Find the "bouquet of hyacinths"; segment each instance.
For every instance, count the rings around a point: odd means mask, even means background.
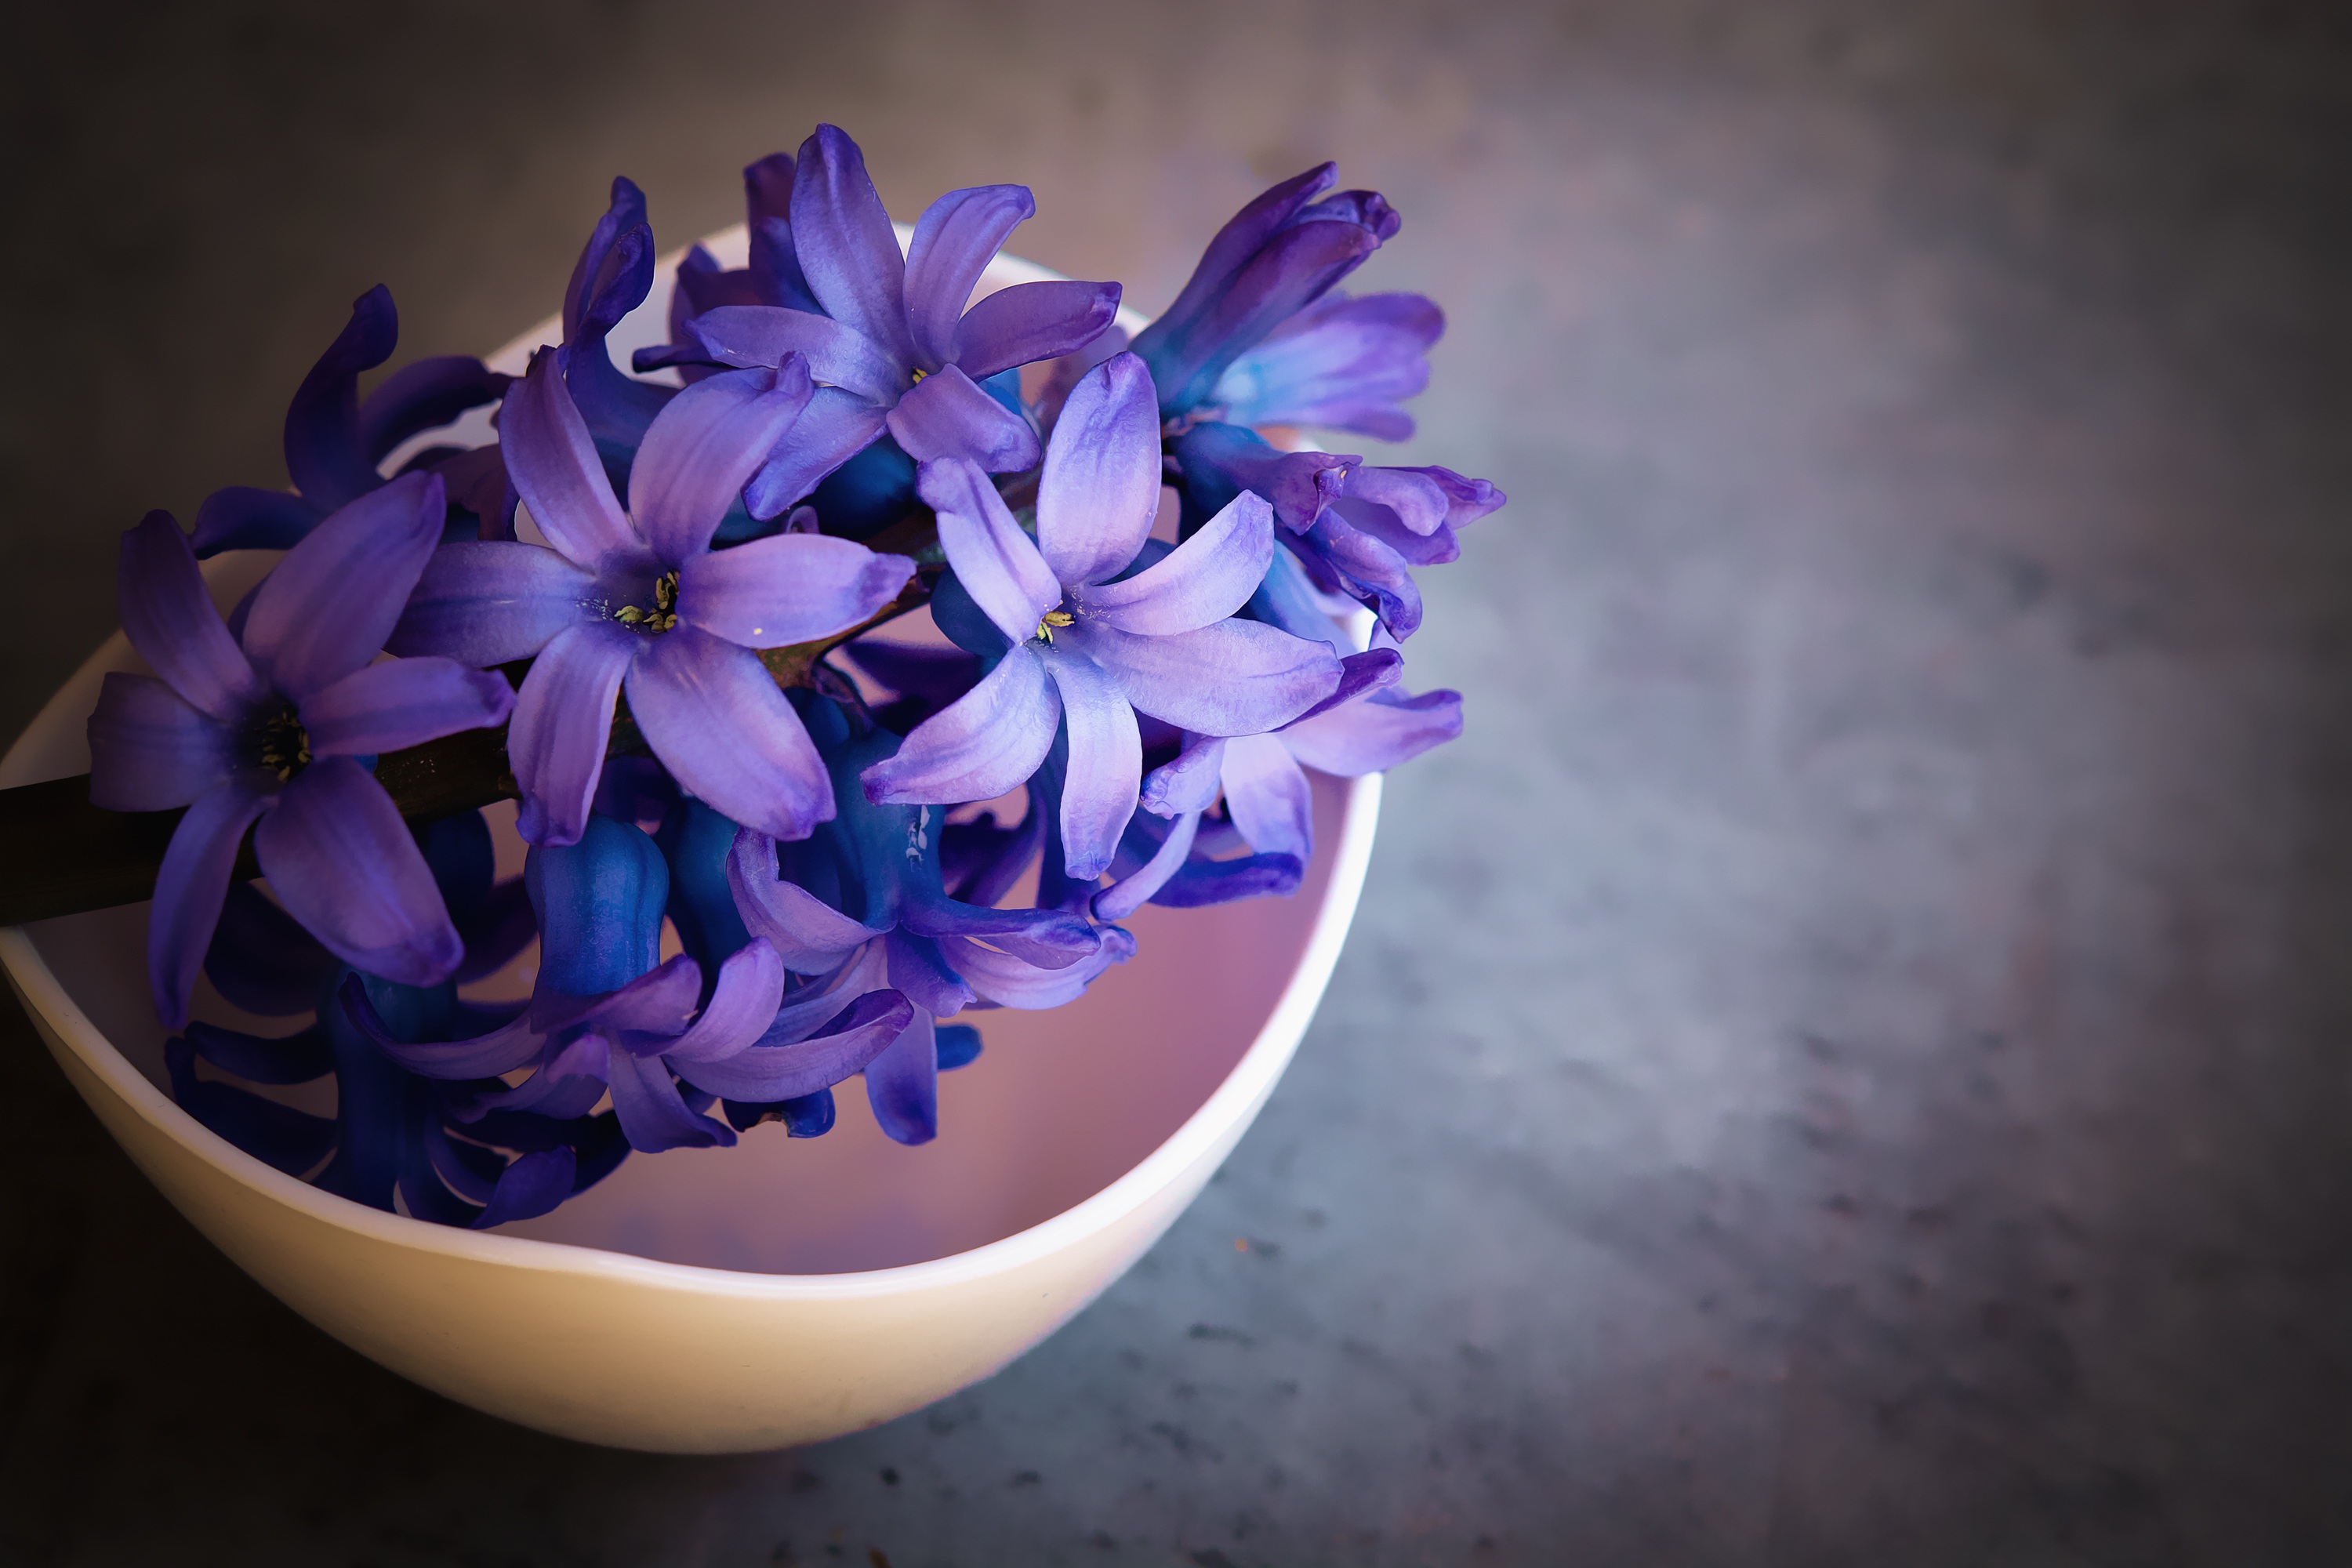
[[[545,1213],[637,1152],[730,1143],[763,1121],[811,1137],[833,1125],[835,1088],[859,1076],[880,1127],[905,1144],[937,1133],[936,1075],[980,1054],[977,1012],[1063,1005],[1136,949],[1122,921],[1147,901],[1186,908],[1296,890],[1313,849],[1307,768],[1348,777],[1387,768],[1459,732],[1457,694],[1405,692],[1401,649],[1423,614],[1412,570],[1454,558],[1455,530],[1503,503],[1485,481],[1270,443],[1261,426],[1402,438],[1443,318],[1414,294],[1346,295],[1335,287],[1399,226],[1379,195],[1330,191],[1328,164],[1267,190],[1219,231],[1169,311],[1129,342],[1114,283],[1034,281],[970,298],[1032,197],[1016,185],[952,191],[924,212],[904,255],[855,143],[833,127],[746,170],[751,265],[729,271],[698,246],[677,268],[665,343],[616,366],[607,336],[651,291],[656,253],[637,188],[618,180],[565,290],[562,337],[512,379],[458,357],[410,363],[359,399],[357,378],[393,355],[393,302],[375,289],[296,392],[285,426],[291,491],[230,488],[204,501],[192,537],[160,511],[125,534],[119,581],[124,631],[153,674],[110,674],[89,723],[89,777],[7,793],[16,921],[152,896],[146,962],[175,1097],[202,1123],[265,1162],[364,1205],[479,1227]],[[284,554],[225,618],[208,595],[198,559],[253,548]],[[244,1014],[310,1021],[270,1037],[192,1018],[199,976]],[[501,882],[484,806],[513,798],[525,874]],[[487,1005],[476,986],[537,942],[529,1000]],[[469,449],[416,440],[493,403],[497,442]],[[331,1079],[332,1116],[247,1089]],[[926,612],[939,637],[872,635]]]

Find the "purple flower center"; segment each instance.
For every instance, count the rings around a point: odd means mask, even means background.
[[[274,771],[282,784],[312,761],[309,736],[293,705],[289,702],[261,721],[256,728],[255,736],[260,764]]]
[[[1057,608],[1045,613],[1040,621],[1034,636],[1039,640],[1049,645],[1053,642],[1053,631],[1074,625],[1076,617],[1066,610]]]
[[[642,632],[656,634],[673,629],[678,621],[676,610],[678,589],[678,573],[674,570],[660,575],[653,584],[653,605],[650,609],[638,605],[625,605],[614,610],[612,618]]]

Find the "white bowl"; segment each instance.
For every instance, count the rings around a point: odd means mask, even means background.
[[[360,1206],[277,1172],[200,1126],[169,1097],[143,972],[143,904],[0,930],[0,964],[76,1089],[164,1194],[244,1269],[308,1320],[381,1364],[476,1408],[551,1433],[613,1446],[672,1452],[752,1451],[818,1440],[892,1419],[983,1379],[1053,1332],[1121,1275],[1175,1220],[1247,1130],[1296,1049],[1328,981],[1354,911],[1372,845],[1381,782],[1316,777],[1318,855],[1297,895],[1195,911],[1148,909],[1132,921],[1140,953],[1062,1010],[979,1013],[986,1054],[941,1080],[940,1137],[914,1150],[884,1139],[853,1083],[839,1093],[840,1124],[822,1140],[791,1141],[778,1125],[754,1130],[737,1149],[633,1156],[606,1182],[542,1219],[477,1234]],[[142,668],[118,632],[53,699],[0,763],[1,788],[87,771],[84,724],[105,671]],[[268,561],[226,556],[207,565],[215,595],[232,601]],[[982,289],[1049,274],[1009,258],[992,269]],[[511,370],[552,322],[498,356]],[[707,242],[740,265],[740,229]],[[200,1013],[231,1019],[207,990]],[[657,322],[661,288],[641,315]]]

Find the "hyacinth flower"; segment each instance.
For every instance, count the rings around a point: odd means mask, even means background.
[[[497,1085],[445,1086],[405,1071],[388,1058],[354,1019],[343,995],[348,992],[379,1031],[408,1041],[440,1037],[501,1021],[499,1015],[460,1001],[453,981],[421,989],[366,976],[341,965],[275,905],[250,888],[239,887],[246,909],[221,923],[206,968],[232,1003],[277,1016],[317,1008],[315,1021],[289,1037],[264,1037],[194,1021],[165,1048],[175,1099],[205,1125],[257,1158],[351,1200],[393,1212],[396,1194],[410,1215],[438,1223],[483,1227],[542,1213],[606,1173],[627,1150],[611,1119],[561,1124],[530,1118],[508,1118],[494,1146],[453,1116],[467,1091]],[[489,834],[478,813],[439,820],[422,833],[424,853],[436,885],[461,926],[483,932],[481,946],[469,938],[467,968],[486,971],[505,961],[531,934],[527,921],[518,934],[488,912],[499,903]],[[283,1085],[335,1078],[336,1113],[323,1118],[197,1073],[197,1058],[251,1084]]]
[[[1217,385],[1237,359],[1323,295],[1398,231],[1400,217],[1377,193],[1357,190],[1325,195],[1336,180],[1336,165],[1328,163],[1272,187],[1246,205],[1213,237],[1190,279],[1171,307],[1135,338],[1132,348],[1150,368],[1163,417],[1179,418],[1215,401]]]
[[[200,558],[230,549],[289,549],[332,512],[383,485],[378,465],[411,436],[448,424],[467,410],[497,400],[509,380],[470,356],[440,356],[415,361],[385,379],[362,401],[356,393],[359,375],[390,360],[398,341],[397,314],[389,290],[379,284],[355,301],[348,323],[305,377],[291,400],[284,424],[283,448],[292,492],[240,486],[221,489],[205,499],[195,516],[194,549]],[[495,463],[494,448],[450,457],[452,491],[472,510],[484,475]]]
[[[1241,735],[1278,728],[1330,695],[1340,680],[1339,658],[1328,646],[1234,616],[1257,588],[1273,556],[1273,511],[1259,497],[1241,495],[1173,551],[1130,576],[1154,521],[1160,478],[1159,425],[1150,374],[1133,354],[1120,354],[1087,374],[1066,405],[1043,463],[1033,542],[976,466],[952,458],[924,465],[921,493],[938,513],[940,538],[960,588],[982,613],[995,668],[959,701],[915,728],[894,756],[865,770],[865,794],[877,804],[946,804],[994,798],[1027,780],[1065,730],[1070,763],[1056,816],[1069,876],[1087,881],[1108,868],[1136,803],[1142,768],[1138,711],[1198,734]]]
[[[734,1143],[736,1130],[702,1113],[715,1096],[740,1088],[792,1090],[754,1099],[803,1099],[857,1072],[903,1028],[908,1013],[904,999],[887,991],[805,996],[782,1006],[784,972],[772,946],[755,938],[724,960],[706,1001],[700,968],[691,957],[657,958],[669,873],[654,840],[632,826],[593,816],[578,843],[531,850],[526,879],[541,931],[541,965],[530,1006],[509,1025],[478,1037],[440,1043],[409,1044],[374,1027],[355,1003],[352,1010],[386,1054],[413,1072],[442,1080],[478,1080],[532,1066],[531,1077],[512,1087],[492,1087],[457,1114],[492,1129],[518,1112],[563,1122],[589,1114],[607,1094],[630,1147],[642,1152]],[[691,1104],[677,1079],[695,1089]]]
[[[1211,388],[1202,407],[1186,412],[1238,426],[1293,426],[1343,430],[1392,442],[1410,438],[1416,424],[1400,404],[1425,388],[1430,374],[1426,354],[1445,330],[1443,311],[1423,295],[1398,292],[1350,297],[1335,289],[1276,327],[1264,340],[1234,359]]]
[[[288,910],[328,949],[357,969],[414,985],[437,984],[465,956],[441,897],[400,815],[362,759],[506,720],[515,699],[504,679],[440,658],[376,659],[442,532],[445,490],[439,479],[413,473],[349,502],[290,550],[252,596],[240,635],[233,637],[208,598],[188,542],[167,513],[155,512],[125,535],[118,587],[126,635],[157,676],[109,673],[89,725],[92,804],[110,810],[152,811],[185,806],[158,873],[149,924],[148,965],[157,1012],[170,1028],[185,1025],[194,980],[221,911],[239,846],[249,826],[259,866]]]
[[[889,603],[913,574],[913,562],[842,540],[792,532],[713,551],[712,535],[754,466],[808,405],[813,393],[803,362],[710,377],[679,392],[648,426],[629,473],[629,510],[623,510],[572,395],[543,352],[503,404],[502,429],[509,467],[547,546],[508,541],[458,542],[434,554],[394,638],[398,652],[443,654],[479,667],[534,658],[518,695],[507,747],[522,798],[518,826],[527,842],[551,847],[577,842],[589,816],[620,691],[647,744],[681,785],[728,816],[784,838],[803,836],[835,811],[831,783],[798,718],[755,651],[819,638],[856,626]]]
[[[1189,429],[1173,443],[1187,519],[1209,515],[1243,492],[1265,496],[1272,505],[1286,545],[1320,588],[1354,599],[1374,611],[1389,635],[1402,642],[1420,627],[1423,604],[1412,568],[1449,563],[1460,555],[1456,530],[1499,509],[1508,499],[1495,486],[1441,467],[1399,468],[1368,466],[1355,454],[1278,451],[1253,431],[1221,423],[1203,423]]]
[[[942,882],[940,845],[945,816],[926,806],[879,805],[865,800],[856,783],[860,771],[889,753],[897,739],[881,730],[853,739],[835,710],[821,740],[840,781],[841,816],[803,844],[784,845],[748,828],[737,837],[728,876],[744,927],[774,947],[788,968],[839,991],[887,984],[908,998],[914,1009],[889,1047],[863,1068],[870,1104],[883,1131],[903,1144],[928,1142],[937,1131],[936,1072],[965,1056],[960,1043],[944,1040],[937,1022],[979,1002],[1022,1008],[1051,1007],[1073,999],[1105,969],[1134,952],[1128,933],[1053,909],[1001,910],[950,899]]]
[[[733,366],[778,365],[788,354],[803,354],[821,388],[806,419],[789,433],[744,492],[752,517],[776,516],[887,434],[893,444],[858,506],[863,521],[887,522],[911,500],[912,463],[955,456],[992,473],[1024,470],[1038,461],[1038,438],[1025,419],[980,384],[1024,364],[1065,354],[1093,339],[1112,321],[1121,293],[1117,283],[1045,281],[1010,286],[965,309],[972,289],[1013,228],[1035,212],[1031,192],[1017,184],[963,189],[941,196],[922,214],[905,256],[854,141],[835,127],[822,124],[802,148],[793,174],[788,230],[768,230],[780,242],[787,237],[805,288],[824,313],[783,305],[722,305],[685,324],[710,359]],[[820,500],[819,510],[833,525],[836,510]]]

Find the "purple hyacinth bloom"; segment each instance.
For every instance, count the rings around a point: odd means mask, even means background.
[[[1424,389],[1430,374],[1426,353],[1444,331],[1444,317],[1433,301],[1414,293],[1383,293],[1353,298],[1336,289],[1291,317],[1258,344],[1234,359],[1216,380],[1201,415],[1239,426],[1298,426],[1343,430],[1398,442],[1412,435],[1415,421],[1398,405]]]
[[[310,370],[291,400],[284,426],[283,448],[293,491],[228,486],[205,498],[196,515],[193,544],[199,558],[231,549],[290,547],[337,509],[385,483],[377,466],[411,436],[447,424],[467,409],[497,400],[509,379],[469,356],[441,356],[416,361],[391,374],[362,401],[356,393],[359,374],[388,361],[397,342],[397,318],[391,294],[380,284],[355,301],[347,325]],[[469,479],[485,460],[466,453]],[[461,503],[470,500],[471,488],[452,483]]]
[[[441,658],[376,659],[440,536],[446,500],[438,478],[407,475],[344,505],[291,549],[253,595],[240,635],[233,637],[208,598],[188,542],[167,513],[155,512],[125,535],[119,585],[125,633],[158,677],[110,673],[89,724],[92,804],[112,810],[151,811],[186,806],[161,866],[150,917],[148,963],[157,1011],[168,1026],[182,1027],[246,827],[255,825],[255,855],[284,907],[330,950],[355,967],[412,985],[431,985],[449,977],[465,957],[461,942],[406,826],[362,759],[507,719],[515,699],[504,679]]]
[[[593,229],[568,281],[562,313],[563,344],[557,356],[572,399],[599,447],[619,457],[634,450],[677,389],[628,376],[612,363],[605,341],[617,323],[647,298],[654,276],[656,257],[645,197],[635,183],[618,176],[613,181],[609,207]]]
[[[790,153],[777,153],[747,166],[743,172],[749,253],[747,268],[726,270],[703,245],[693,246],[677,267],[667,316],[669,343],[637,351],[634,363],[638,372],[673,365],[688,384],[714,373],[702,346],[688,330],[692,319],[724,306],[766,306],[824,314],[803,275],[792,242],[789,216],[795,164]]]
[[[853,1074],[887,1046],[907,1021],[907,1003],[894,994],[797,994],[783,1004],[784,971],[772,946],[755,938],[723,960],[706,1000],[701,968],[690,956],[658,962],[662,918],[669,888],[666,863],[655,842],[635,826],[595,816],[573,846],[532,849],[526,878],[542,933],[542,964],[530,1007],[504,1027],[465,1040],[416,1044],[377,1032],[377,1047],[409,1071],[442,1080],[478,1080],[535,1065],[531,1076],[511,1088],[492,1087],[457,1114],[475,1122],[524,1114],[563,1121],[588,1114],[608,1093],[630,1146],[640,1152],[733,1144],[735,1130],[702,1113],[710,1098],[739,1080],[819,1090]],[[677,1079],[699,1090],[690,1104]]]
[[[800,721],[756,653],[845,631],[887,605],[914,573],[913,562],[835,538],[791,532],[714,552],[712,535],[751,472],[811,400],[804,363],[713,376],[679,392],[647,428],[629,475],[629,509],[624,512],[571,395],[544,353],[506,398],[500,419],[509,464],[531,517],[552,548],[520,542],[465,542],[444,547],[428,564],[394,640],[396,651],[447,655],[480,668],[536,656],[516,703],[508,752],[524,798],[518,826],[527,842],[554,847],[577,841],[590,813],[620,691],[646,742],[682,786],[727,816],[783,837],[800,837],[835,811],[831,784]]]
[[[1173,445],[1189,517],[1214,511],[1243,492],[1266,497],[1282,529],[1282,542],[1322,589],[1352,597],[1376,613],[1391,637],[1408,638],[1421,623],[1422,601],[1411,568],[1449,563],[1460,554],[1455,530],[1502,507],[1508,498],[1492,484],[1440,467],[1396,468],[1368,466],[1356,454],[1279,451],[1253,431],[1223,423],[1201,423],[1188,429]]]
[[[1088,881],[1107,868],[1135,806],[1142,761],[1137,711],[1198,733],[1231,736],[1264,732],[1299,716],[1338,688],[1340,663],[1329,647],[1234,616],[1258,588],[1273,556],[1273,510],[1255,495],[1240,495],[1174,551],[1129,577],[1154,521],[1160,481],[1159,424],[1150,374],[1134,354],[1120,354],[1088,374],[1071,396],[1057,425],[1040,475],[1034,542],[1019,528],[984,473],[954,458],[924,465],[920,490],[938,513],[940,537],[958,583],[1008,645],[994,669],[965,696],[911,731],[896,755],[865,771],[865,794],[875,802],[941,804],[992,799],[1030,778],[1066,724],[1070,761],[1058,812],[1068,876]]]
[[[1235,360],[1325,293],[1397,232],[1401,219],[1377,193],[1358,190],[1323,195],[1336,181],[1336,164],[1327,163],[1269,189],[1242,209],[1213,239],[1190,279],[1171,307],[1136,338],[1133,350],[1151,367],[1162,416],[1175,418],[1214,400],[1214,389]]]
[[[901,1143],[926,1143],[939,1131],[938,1073],[943,1064],[937,1022],[982,1000],[1007,1007],[1053,1007],[1076,997],[1097,975],[1135,952],[1129,936],[1059,910],[998,910],[948,897],[940,871],[947,814],[925,806],[879,805],[862,798],[858,773],[888,753],[896,738],[880,730],[853,740],[837,708],[811,720],[835,777],[843,813],[805,844],[784,846],[748,828],[736,837],[726,876],[745,930],[768,940],[793,973],[816,976],[819,988],[849,994],[887,985],[905,995],[914,1007],[889,1047],[864,1066],[866,1097],[883,1131]],[[728,1088],[730,1100],[749,1098]]]
[[[820,389],[806,418],[788,434],[745,492],[753,517],[774,517],[886,432],[918,463],[954,455],[992,472],[1018,471],[1038,461],[1034,430],[978,384],[1005,370],[1069,353],[1098,334],[1114,316],[1121,292],[1116,283],[1051,281],[1015,285],[964,308],[982,274],[1014,226],[1034,214],[1027,188],[1010,184],[957,190],[940,197],[921,216],[905,257],[855,142],[832,125],[821,125],[800,150],[789,202],[788,240],[807,289],[824,313],[782,305],[724,305],[694,319],[686,328],[711,358],[736,366],[773,366],[793,353],[804,355]]]

